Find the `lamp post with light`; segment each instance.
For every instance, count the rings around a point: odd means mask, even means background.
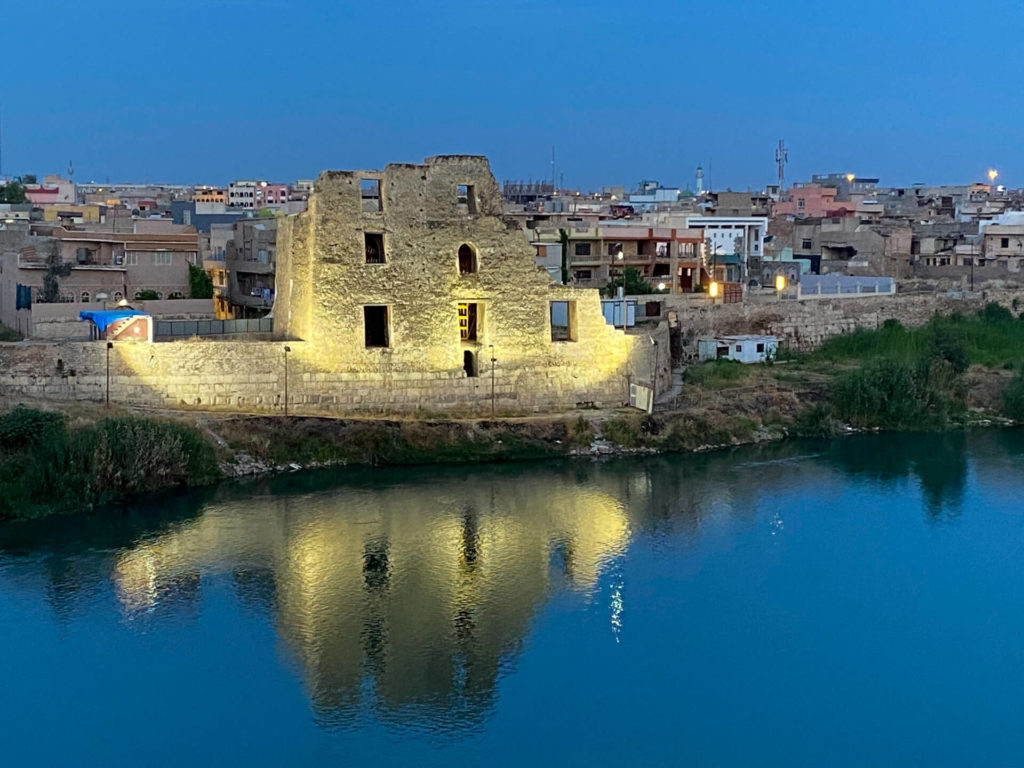
[[[492,419],[495,415],[495,366],[496,358],[494,354],[494,345],[487,345],[490,353],[491,393],[491,411]]]
[[[781,301],[784,290],[786,286],[786,277],[782,274],[777,274],[775,278],[775,286],[778,296],[779,300]]]
[[[283,348],[284,356],[284,414],[287,418],[289,414],[288,369],[288,355],[291,350],[289,345],[285,345]]]
[[[105,405],[109,407],[110,399],[110,352],[113,347],[113,341],[106,341],[106,378],[105,401]]]

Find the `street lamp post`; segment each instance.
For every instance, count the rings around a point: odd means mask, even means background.
[[[651,411],[653,412],[656,395],[658,368],[658,356],[659,351],[657,339],[652,338],[651,340],[654,348],[654,359],[652,375],[651,390]]]
[[[490,352],[491,376],[491,411],[492,419],[495,415],[495,365],[496,359],[494,355],[494,347],[493,344],[488,346]]]
[[[289,345],[285,345],[283,349],[284,355],[284,414],[287,418],[289,414],[288,369],[288,354],[291,350]]]
[[[109,407],[110,399],[110,352],[113,347],[113,341],[107,341],[106,346],[106,380],[105,401],[105,405]]]

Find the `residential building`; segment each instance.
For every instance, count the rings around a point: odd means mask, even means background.
[[[276,243],[278,220],[252,218],[237,221],[233,226],[232,239],[226,242],[226,262],[228,312],[232,317],[249,318],[265,316],[273,308],[275,288]]]
[[[265,181],[241,180],[232,182],[228,185],[227,196],[228,206],[233,208],[260,209],[269,205],[285,205],[289,200],[289,189],[287,184],[272,184]]]
[[[752,216],[688,216],[686,220],[688,228],[704,230],[705,258],[714,280],[727,282],[747,282],[749,276],[759,275],[768,223],[768,217]]]
[[[65,224],[94,224],[105,220],[106,207],[94,204],[79,205],[73,204],[47,204],[42,206],[43,221]]]
[[[773,211],[775,215],[787,215],[799,218],[844,215],[855,210],[856,204],[852,201],[837,202],[836,197],[838,190],[834,187],[828,187],[812,183],[810,184],[796,184],[788,191],[784,199],[774,204]]]
[[[831,173],[827,174],[812,174],[811,183],[817,185],[835,188],[837,192],[835,200],[839,202],[854,200],[859,196],[871,196],[875,192],[879,179],[871,177],[862,177],[849,173]]]
[[[722,192],[711,192],[706,195],[707,202],[706,211],[707,215],[722,217],[766,217],[770,214],[772,202],[767,193],[738,192],[726,191]]]
[[[75,184],[71,181],[63,178],[59,175],[45,175],[42,183],[25,184],[26,197],[35,205],[72,204],[77,202]]]
[[[210,187],[198,187],[195,191],[192,201],[198,204],[204,203],[223,204],[228,204],[227,189]]]
[[[1024,257],[1024,222],[1013,224],[990,223],[982,227],[982,257],[986,263],[999,265],[1008,271],[1015,272],[1020,271]]]

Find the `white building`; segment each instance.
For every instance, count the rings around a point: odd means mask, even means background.
[[[255,193],[258,182],[245,180],[232,181],[228,186],[228,205],[232,207],[255,208]]]
[[[737,282],[745,280],[752,265],[759,270],[763,251],[768,221],[767,217],[688,216],[686,220],[687,227],[703,229],[706,246],[706,258],[709,268],[714,267],[716,272],[715,279]]]
[[[746,364],[764,362],[768,359],[774,359],[777,353],[778,342],[775,336],[744,334],[702,339],[698,339],[698,356],[701,361],[721,359],[733,360]]]

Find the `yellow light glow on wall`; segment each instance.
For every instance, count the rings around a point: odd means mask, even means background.
[[[712,281],[709,286],[709,293],[710,297],[715,298],[719,295],[719,285],[717,281]]]
[[[786,285],[786,279],[784,275],[778,274],[775,279],[775,287],[777,291],[781,291],[785,289]]]

